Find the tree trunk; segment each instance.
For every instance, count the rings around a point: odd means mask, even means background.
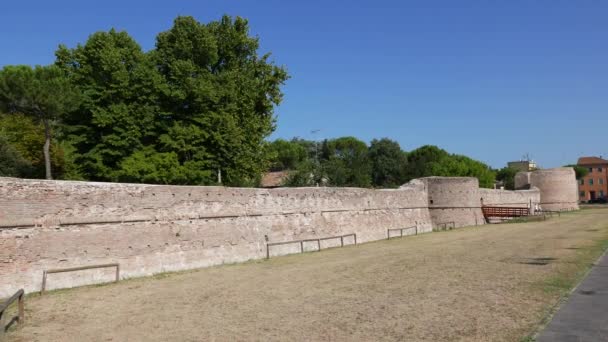
[[[45,131],[45,141],[43,149],[44,156],[45,162],[45,169],[46,179],[52,180],[51,166],[50,151],[51,137],[51,133],[50,126],[48,120],[42,120],[44,125]]]

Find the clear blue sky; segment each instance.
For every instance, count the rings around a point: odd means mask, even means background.
[[[204,22],[217,19],[223,14],[238,15],[249,19],[253,34],[261,36],[261,53],[270,51],[277,63],[287,67],[292,77],[286,85],[284,102],[277,108],[278,128],[272,137],[328,138],[351,135],[367,141],[382,137],[396,139],[406,151],[425,144],[435,144],[451,152],[465,154],[498,167],[527,153],[543,167],[551,167],[573,162],[582,154],[608,156],[608,1],[575,0],[425,1],[186,1],[93,1],[73,0],[37,1],[4,1],[0,13],[0,65],[52,63],[57,45],[63,43],[73,47],[95,31],[115,28],[128,31],[146,50],[153,48],[156,34],[169,28],[176,15],[191,15]],[[309,132],[320,129],[316,136]]]

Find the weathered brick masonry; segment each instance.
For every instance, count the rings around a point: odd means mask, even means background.
[[[515,189],[522,189],[536,187],[541,191],[541,205],[544,210],[563,210],[578,209],[578,202],[579,198],[577,181],[575,177],[574,169],[569,167],[546,169],[538,170],[531,172],[521,172],[516,175],[515,180]]]
[[[395,190],[376,190],[353,188],[302,188],[266,189],[128,184],[14,179],[0,177],[0,297],[8,296],[19,288],[25,288],[28,292],[40,290],[43,269],[48,269],[118,262],[121,266],[121,278],[132,277],[263,258],[266,253],[266,243],[356,233],[359,243],[384,239],[388,228],[399,228],[417,225],[420,233],[429,232],[440,223],[451,220],[456,227],[483,223],[480,207],[482,196],[485,204],[539,203],[539,190],[516,191],[480,190],[475,178],[430,177],[413,181]],[[112,268],[49,275],[47,285],[49,289],[112,281]],[[284,254],[299,250],[298,245],[272,247],[272,255]],[[339,240],[323,241],[323,248],[339,245]],[[316,243],[310,243],[305,249],[316,250]]]

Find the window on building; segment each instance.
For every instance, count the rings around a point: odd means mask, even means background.
[[[599,196],[600,198],[604,198],[604,193],[601,189],[599,192]]]
[[[589,185],[593,185],[593,179],[591,179],[593,178],[589,179],[588,183]]]
[[[602,172],[604,170],[601,168],[602,167],[598,168],[597,169],[598,172]]]
[[[585,191],[580,191],[580,197],[585,197]]]
[[[589,173],[592,173],[593,172],[593,168],[591,167],[588,168]]]
[[[598,180],[600,185],[604,184],[604,180],[601,178],[599,179]]]
[[[580,179],[580,184],[583,185],[584,185],[584,179]]]

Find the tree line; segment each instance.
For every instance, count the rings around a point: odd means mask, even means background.
[[[492,188],[496,185],[508,190],[515,190],[515,176],[520,170],[506,166],[500,169],[494,169],[486,164],[463,155],[452,154],[436,146],[426,145],[408,152],[404,151],[396,141],[386,138],[372,140],[369,146],[364,142],[353,137],[341,137],[341,138],[318,141],[314,141],[295,138],[290,140],[278,139],[270,143],[271,171],[287,171],[287,176],[283,185],[288,186],[316,186],[320,185],[385,188],[396,188],[416,178],[434,176],[457,177],[476,177],[481,187]],[[577,180],[585,177],[588,172],[587,168],[571,164],[564,167],[573,167]]]
[[[172,184],[214,184],[220,172],[226,185],[254,185],[269,163],[265,140],[275,128],[274,108],[280,103],[283,95],[281,87],[289,77],[285,68],[272,62],[269,53],[259,55],[259,38],[250,35],[247,19],[226,17],[203,24],[190,17],[176,17],[171,29],[157,34],[155,47],[146,53],[127,32],[112,30],[94,33],[83,43],[71,48],[61,45],[55,53],[55,63],[45,66],[6,66],[0,72],[0,108],[4,113],[0,118],[0,158],[8,160],[0,168],[1,173],[33,177]],[[42,153],[34,152],[33,146],[39,146]]]
[[[278,139],[270,143],[271,171],[289,171],[285,182],[285,186],[314,186],[319,185],[386,188],[395,188],[415,178],[431,176],[450,176],[475,177],[479,179],[480,186],[489,188],[493,186],[496,179],[496,171],[483,163],[462,155],[452,154],[435,146],[426,145],[409,152],[403,151],[397,142],[387,138],[372,140],[369,146],[364,142],[353,137],[342,137],[318,142],[296,138],[290,140]]]
[[[452,154],[434,146],[424,146],[406,153],[391,139],[377,139],[368,144],[350,136],[316,142],[301,139],[266,141],[276,127],[275,109],[284,97],[281,88],[289,77],[286,68],[270,61],[270,53],[259,53],[259,38],[250,35],[247,19],[223,16],[220,20],[202,23],[189,16],[178,16],[168,30],[157,34],[155,48],[146,52],[127,32],[112,30],[93,33],[85,42],[72,48],[61,44],[55,52],[55,62],[51,65],[31,67],[26,65],[6,66],[0,70],[0,176],[145,183],[210,185],[217,184],[221,175],[222,184],[233,186],[257,186],[264,172],[271,170],[289,170],[288,186],[320,185],[370,187],[396,187],[414,178],[429,176],[470,176],[478,178],[481,186],[492,187],[496,178],[513,178],[509,170],[493,170],[488,166],[465,156]]]

